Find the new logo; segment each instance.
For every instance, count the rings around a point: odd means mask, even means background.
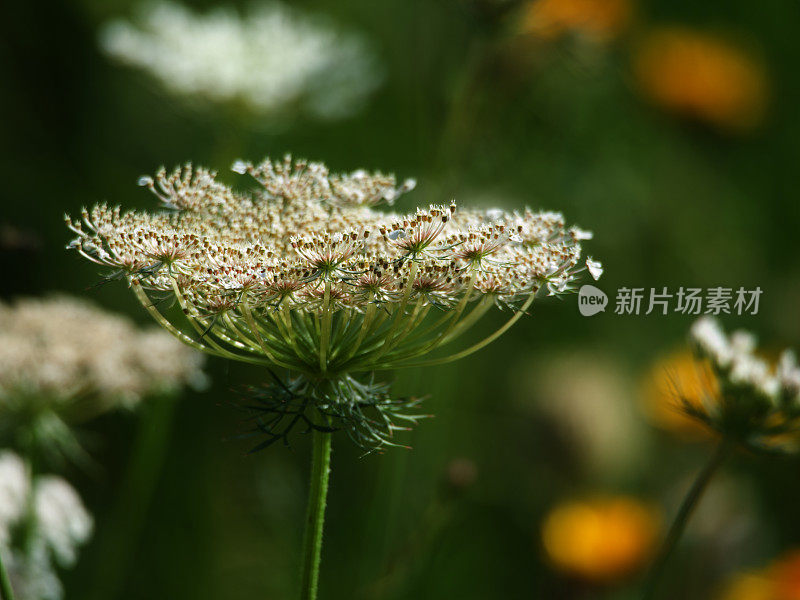
[[[592,316],[600,312],[604,311],[608,303],[608,297],[603,291],[594,286],[586,284],[581,287],[578,294],[578,305],[581,315],[586,316]]]

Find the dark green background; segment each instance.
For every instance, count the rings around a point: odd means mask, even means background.
[[[764,289],[759,315],[724,320],[754,330],[770,349],[799,344],[800,300],[798,169],[800,62],[800,7],[788,0],[654,0],[637,5],[638,21],[624,37],[606,48],[565,41],[530,53],[512,49],[507,40],[513,3],[411,0],[294,3],[370,36],[386,68],[386,82],[359,115],[332,124],[298,119],[282,128],[234,107],[182,102],[147,75],[112,63],[98,52],[95,36],[103,21],[132,13],[131,1],[86,0],[71,2],[12,2],[4,7],[0,21],[2,224],[26,234],[19,243],[4,237],[0,289],[4,298],[59,290],[85,296],[145,323],[147,318],[122,284],[86,289],[99,280],[96,268],[63,249],[69,238],[61,215],[103,200],[129,207],[153,207],[152,197],[135,185],[139,175],[189,160],[218,169],[226,182],[241,182],[227,169],[236,157],[256,159],[289,153],[327,162],[334,170],[381,169],[420,181],[400,208],[449,200],[557,210],[597,235],[586,247],[607,269],[598,285],[612,296],[617,287],[740,286]],[[692,318],[685,316],[579,316],[575,297],[537,302],[532,313],[489,349],[453,365],[396,374],[397,390],[430,396],[426,409],[437,416],[401,438],[415,448],[364,457],[343,435],[336,435],[321,582],[323,599],[442,599],[631,597],[633,587],[594,591],[554,573],[543,556],[538,531],[545,512],[558,501],[594,492],[630,492],[668,509],[710,450],[657,431],[639,418],[641,467],[609,475],[586,469],[579,443],[537,408],[554,389],[547,365],[566,360],[597,361],[629,384],[617,402],[634,407],[640,379],[657,356],[681,344]],[[291,450],[276,447],[245,458],[248,442],[223,439],[239,429],[241,414],[227,404],[238,397],[230,388],[265,377],[253,369],[212,360],[207,367],[214,383],[209,391],[183,395],[163,470],[120,599],[289,599],[295,585],[310,443],[300,435]],[[735,34],[763,58],[772,87],[765,123],[746,136],[727,135],[662,113],[642,100],[631,81],[631,49],[648,27],[678,23]],[[734,540],[690,537],[672,564],[663,597],[706,598],[734,570],[763,564],[800,541],[798,461],[768,461],[740,455],[725,470],[739,485],[729,529],[746,520],[749,534]],[[90,425],[85,437],[100,469],[69,472],[95,517],[100,540],[138,427],[136,415],[115,414]],[[84,599],[105,559],[90,543],[75,571],[65,574],[68,598]],[[459,456],[474,461],[479,475],[469,490],[454,490],[446,485],[447,465]],[[587,374],[577,367],[563,376],[577,382]],[[486,332],[504,316],[487,317]],[[394,574],[383,588],[375,586],[388,572]],[[574,397],[574,411],[583,410],[583,398]]]

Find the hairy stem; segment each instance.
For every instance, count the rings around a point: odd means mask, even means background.
[[[696,478],[684,499],[668,531],[663,543],[651,567],[646,579],[642,600],[649,600],[654,598],[658,584],[667,562],[678,541],[681,537],[692,514],[709,483],[716,471],[733,450],[734,446],[729,440],[722,438],[706,465]]]
[[[300,600],[315,600],[317,596],[319,570],[321,555],[323,529],[330,468],[331,442],[331,433],[315,430],[313,434],[313,445],[312,468],[303,542]]]

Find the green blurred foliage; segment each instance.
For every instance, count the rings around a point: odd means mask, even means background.
[[[596,234],[588,250],[605,265],[601,288],[699,286],[760,286],[764,291],[759,315],[725,320],[755,330],[769,346],[800,345],[800,274],[796,180],[800,118],[796,111],[800,81],[799,6],[784,0],[649,1],[639,4],[636,29],[605,49],[558,42],[530,55],[509,46],[513,3],[462,0],[308,1],[295,3],[369,35],[386,67],[386,82],[362,113],[346,120],[326,123],[299,120],[280,130],[232,107],[187,104],[165,92],[143,73],[111,63],[96,48],[97,29],[105,20],[131,13],[129,0],[41,2],[6,5],[0,43],[3,195],[0,224],[19,235],[3,246],[0,288],[3,298],[59,290],[92,297],[107,307],[147,321],[124,285],[91,286],[99,280],[97,270],[62,249],[69,238],[60,217],[103,199],[129,207],[152,207],[151,197],[135,185],[139,175],[189,160],[219,169],[225,181],[233,159],[293,154],[324,161],[336,170],[379,169],[419,178],[419,187],[400,206],[458,200],[558,210]],[[541,518],[557,501],[595,491],[631,493],[673,509],[675,498],[710,450],[657,431],[637,416],[643,467],[610,476],[586,469],[580,445],[538,408],[554,385],[539,386],[551,362],[589,355],[607,361],[629,385],[615,402],[635,407],[639,381],[654,358],[680,344],[691,321],[688,316],[580,316],[573,299],[544,301],[492,348],[448,367],[396,374],[398,393],[430,394],[427,410],[437,415],[403,437],[414,449],[364,457],[343,435],[336,437],[321,582],[324,599],[531,598],[631,597],[631,590],[589,590],[552,571],[539,544]],[[211,361],[212,389],[181,399],[165,465],[119,599],[289,598],[295,585],[310,443],[299,435],[291,450],[280,448],[245,457],[249,442],[228,438],[242,427],[235,388],[265,377],[251,368]],[[683,23],[705,29],[735,31],[763,56],[772,85],[766,122],[745,136],[727,135],[665,115],[638,96],[630,72],[630,54],[642,29],[664,23]],[[765,562],[800,539],[798,462],[739,457],[726,471],[753,494],[749,535],[726,546],[704,536],[688,537],[672,565],[663,597],[706,598],[730,571]],[[97,519],[99,539],[124,470],[137,423],[131,415],[113,415],[93,424],[86,441],[99,469],[71,474]],[[90,544],[75,571],[65,574],[68,598],[84,598],[105,558]],[[448,465],[458,457],[474,461],[478,478],[465,490],[448,485]]]

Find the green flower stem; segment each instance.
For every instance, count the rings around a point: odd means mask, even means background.
[[[109,520],[108,534],[98,539],[95,556],[96,575],[89,596],[90,600],[104,600],[118,597],[129,571],[134,563],[131,559],[137,545],[138,539],[150,505],[167,450],[178,400],[172,396],[164,396],[150,399],[145,407],[147,413],[141,417],[130,461]]]
[[[323,529],[330,468],[331,442],[331,433],[314,430],[313,435],[313,445],[312,468],[303,544],[300,600],[315,600],[317,597],[319,570],[321,555]]]
[[[723,437],[706,465],[698,475],[684,499],[646,578],[642,600],[649,600],[653,598],[667,562],[678,541],[681,537],[692,514],[709,483],[716,471],[732,452],[734,444]]]
[[[2,553],[0,553],[0,600],[15,600],[15,598],[9,577],[2,559]]]
[[[320,341],[320,349],[319,362],[322,373],[327,373],[327,368],[328,351],[331,335],[332,309],[330,305],[331,283],[326,280],[324,286],[324,292]]]

